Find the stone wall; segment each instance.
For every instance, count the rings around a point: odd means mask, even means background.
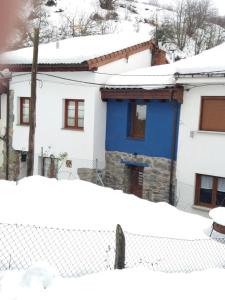
[[[86,181],[94,183],[96,183],[96,169],[84,168],[79,168],[77,172],[80,179]]]
[[[144,155],[137,155],[135,156],[132,154],[122,152],[106,151],[106,165],[104,181],[105,185],[112,188],[117,189],[123,190],[125,192],[129,192],[129,173],[128,168],[125,164],[121,163],[121,160],[133,161],[147,164],[150,166],[144,168],[143,181],[143,198],[154,202],[158,202],[163,201],[168,202],[169,198],[170,172],[171,164],[171,160],[165,158],[142,156]]]

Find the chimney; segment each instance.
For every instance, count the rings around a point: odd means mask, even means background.
[[[166,58],[166,52],[158,48],[154,48],[152,51],[152,64],[150,65],[154,66],[158,65],[167,64],[168,62]]]

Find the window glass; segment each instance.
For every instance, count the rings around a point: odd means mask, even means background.
[[[213,181],[213,177],[209,176],[205,176],[203,175],[201,176],[200,191],[200,197],[199,201],[204,204],[210,204],[212,201],[212,195]]]
[[[147,105],[141,104],[132,104],[131,109],[131,137],[140,138],[144,138],[145,134],[146,119],[147,111]]]
[[[20,120],[21,124],[29,124],[29,115],[30,103],[30,99],[28,98],[21,98],[20,102],[21,108],[21,113]]]
[[[225,206],[225,178],[218,178],[217,190],[216,201],[216,205],[219,206]]]
[[[65,127],[68,128],[79,129],[83,129],[84,125],[84,102],[80,100],[66,100],[65,105]]]

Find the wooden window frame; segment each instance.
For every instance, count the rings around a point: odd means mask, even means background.
[[[30,125],[30,107],[31,97],[20,97],[20,125],[26,125],[26,126]],[[29,122],[24,122],[23,117],[23,105],[25,100],[29,100]]]
[[[147,104],[143,103],[130,103],[130,130],[129,134],[130,138],[135,139],[139,139],[144,140],[145,138],[145,131],[143,136],[141,135],[139,135],[135,134],[135,129],[134,131],[135,125],[134,119],[136,118],[137,105],[145,105],[146,107],[146,113],[147,111]],[[145,130],[146,128],[146,124],[145,125]],[[146,118],[147,120],[147,116],[146,114]],[[146,120],[144,121],[146,122]]]
[[[223,129],[218,130],[220,129],[215,130],[209,129],[204,129],[202,128],[203,114],[203,104],[204,100],[220,100],[224,99],[225,102],[225,96],[202,96],[201,99],[200,111],[199,126],[199,130],[202,131],[207,131],[211,132],[209,131],[216,132],[225,132],[225,129],[221,130]]]
[[[83,131],[84,129],[84,125],[83,127],[79,127],[78,124],[78,107],[79,103],[84,103],[84,100],[82,99],[65,99],[64,108],[64,128],[67,129],[78,130]],[[75,104],[75,115],[74,117],[75,121],[75,125],[73,126],[69,126],[68,123],[68,110],[69,102],[74,102]]]
[[[222,177],[220,177],[214,176],[202,174],[196,174],[196,178],[195,195],[195,205],[203,207],[212,208],[213,208],[217,207],[216,203],[217,197],[218,179]],[[208,203],[201,203],[200,200],[200,196],[201,180],[201,176],[207,176],[211,177],[213,181],[212,188],[212,199],[211,203],[207,204]]]

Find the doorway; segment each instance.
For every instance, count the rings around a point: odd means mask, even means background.
[[[143,177],[144,167],[140,166],[129,166],[130,179],[129,186],[129,193],[137,196],[138,197],[142,198],[143,192]]]

